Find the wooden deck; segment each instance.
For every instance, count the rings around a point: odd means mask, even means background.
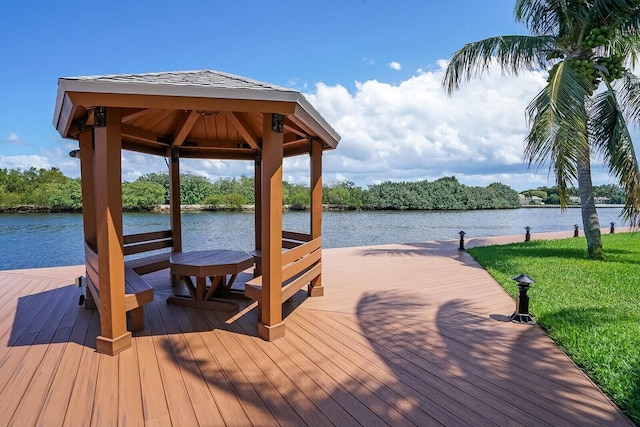
[[[448,425],[499,426],[508,425],[633,425],[553,343],[535,326],[513,324],[504,320],[514,310],[514,302],[467,253],[457,251],[458,241],[323,250],[325,297],[306,299],[301,291],[286,308],[295,310],[286,318],[287,336],[269,344],[257,337],[255,303],[236,315],[165,304],[165,298],[172,292],[167,269],[145,276],[155,287],[156,301],[145,306],[145,329],[133,338],[133,348],[113,357],[95,353],[95,340],[99,327],[97,312],[78,306],[79,290],[72,282],[84,272],[82,266],[0,272],[0,426],[121,425],[131,426],[300,425]]]

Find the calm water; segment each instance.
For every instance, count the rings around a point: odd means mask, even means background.
[[[524,226],[531,226],[532,233],[567,230],[570,237],[575,223],[582,225],[580,209],[572,208],[561,214],[559,209],[548,208],[544,209],[530,209],[440,212],[369,212],[323,212],[323,247],[327,248],[395,243],[407,243],[439,240],[458,239],[458,231],[465,230],[468,238],[512,234],[524,234]],[[80,214],[0,214],[0,270],[69,265],[84,264],[82,218]],[[185,250],[224,248],[246,250],[251,250],[254,244],[253,229],[253,213],[235,213],[203,212],[199,213],[183,213],[183,245]],[[129,213],[124,216],[125,234],[129,233],[169,229],[169,215],[161,213]],[[287,231],[309,232],[309,212],[289,212],[284,214],[283,226]],[[606,228],[611,221],[623,226],[619,216],[621,208],[599,208],[600,225]]]

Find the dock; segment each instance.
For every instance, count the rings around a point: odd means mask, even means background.
[[[0,426],[124,425],[128,426],[307,425],[351,425],[544,426],[634,425],[562,351],[535,325],[512,324],[507,318],[514,310],[514,301],[467,252],[458,250],[458,241],[445,241],[329,249],[323,250],[323,297],[309,298],[301,290],[286,304],[286,337],[268,343],[257,336],[256,304],[244,301],[238,314],[165,304],[172,292],[168,269],[144,275],[155,291],[155,301],[145,306],[145,329],[134,334],[133,347],[113,357],[95,351],[99,325],[98,312],[78,306],[81,291],[73,282],[84,273],[84,266],[0,271]],[[522,235],[468,240],[467,246],[518,241]],[[237,276],[238,285],[252,277],[248,271]],[[534,238],[571,237],[566,234],[551,233]]]

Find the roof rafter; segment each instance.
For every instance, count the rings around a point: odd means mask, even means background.
[[[258,141],[258,137],[247,120],[243,116],[238,113],[234,112],[224,112],[225,116],[228,120],[240,134],[249,145],[249,146],[255,150],[260,150]]]
[[[200,115],[196,110],[191,110],[189,113],[177,127],[178,130],[174,136],[172,146],[181,146],[186,139],[193,126]]]
[[[153,113],[160,111],[160,109],[154,108],[146,108],[144,109],[140,109],[136,111],[122,116],[122,122],[124,123],[128,123],[133,121],[148,114]]]

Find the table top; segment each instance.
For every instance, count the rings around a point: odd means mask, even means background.
[[[225,274],[236,274],[245,270],[253,266],[253,256],[244,251],[232,250],[206,250],[202,251],[197,251],[173,253],[170,257],[170,266],[173,274],[184,275],[191,275],[199,277],[210,276],[215,276]]]

